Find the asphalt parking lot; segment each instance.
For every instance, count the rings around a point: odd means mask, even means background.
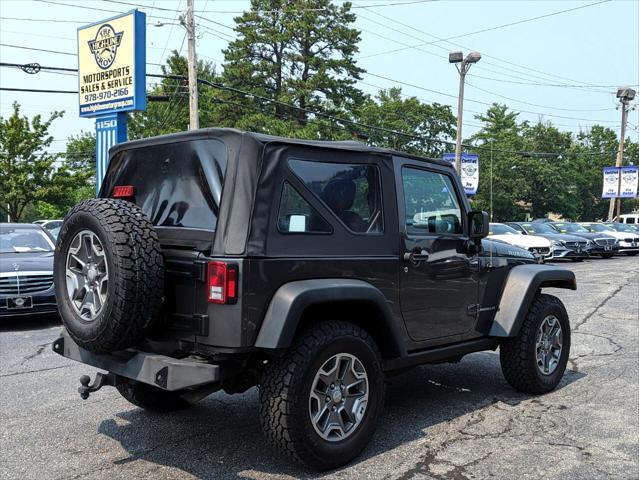
[[[0,479],[154,478],[171,479],[286,479],[290,478],[477,479],[639,479],[639,257],[563,264],[577,273],[579,291],[554,291],[567,304],[573,331],[571,361],[559,389],[543,397],[524,396],[511,389],[502,377],[496,352],[469,355],[459,363],[421,367],[390,380],[385,411],[373,442],[359,459],[342,469],[318,475],[290,464],[267,446],[260,432],[256,390],[234,396],[216,393],[190,410],[168,415],[148,414],[124,401],[114,389],[107,387],[83,402],[77,392],[79,375],[93,373],[93,369],[55,355],[49,347],[61,328],[55,321],[27,319],[0,325]]]

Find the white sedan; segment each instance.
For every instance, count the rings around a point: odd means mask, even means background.
[[[490,223],[489,228],[489,234],[488,238],[499,241],[528,250],[543,261],[552,257],[552,248],[550,240],[539,236],[529,235],[523,235],[516,230],[509,226],[501,223]]]

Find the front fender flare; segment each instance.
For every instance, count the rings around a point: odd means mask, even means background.
[[[576,290],[577,286],[574,272],[558,267],[546,265],[520,265],[512,268],[506,279],[497,311],[495,315],[489,335],[496,337],[513,337],[517,335],[533,300],[536,294],[541,288],[548,287]]]
[[[379,289],[364,281],[353,279],[312,279],[291,282],[283,285],[278,289],[272,298],[259,331],[255,344],[257,348],[272,349],[288,348],[292,343],[300,320],[306,308],[312,305],[356,301],[370,303],[376,308],[380,315],[381,325],[378,321],[368,327],[370,333],[380,333],[372,330],[380,328],[389,347],[390,354],[401,355],[404,351],[399,330],[393,319],[393,315],[386,299]]]

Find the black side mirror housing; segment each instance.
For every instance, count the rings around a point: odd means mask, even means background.
[[[471,240],[475,241],[476,243],[480,243],[482,238],[485,238],[489,233],[489,217],[487,212],[483,211],[472,211],[468,213],[469,236]]]

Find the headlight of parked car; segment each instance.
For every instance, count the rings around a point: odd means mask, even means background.
[[[560,248],[564,246],[563,242],[556,240],[552,240],[551,244],[552,244],[553,247],[560,247]]]

